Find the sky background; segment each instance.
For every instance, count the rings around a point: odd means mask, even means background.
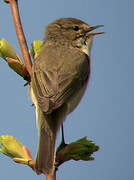
[[[106,34],[95,37],[93,45],[91,57],[92,65],[92,71],[90,81],[86,92],[80,104],[77,108],[66,120],[64,124],[65,130],[65,138],[68,143],[76,140],[82,137],[86,136],[100,146],[100,150],[94,154],[95,160],[86,162],[82,161],[77,162],[73,160],[62,165],[57,173],[57,180],[62,180],[75,179],[79,180],[83,179],[90,180],[128,180],[133,179],[134,175],[134,87],[134,35],[134,23],[133,19],[134,15],[134,1],[132,0],[83,0],[59,0],[55,1],[47,0],[44,1],[40,0],[36,1],[30,0],[26,1],[22,0],[18,0],[24,29],[29,47],[31,42],[36,38],[43,39],[44,27],[53,20],[63,17],[72,17],[79,18],[91,25],[105,24],[103,29]],[[28,92],[28,87],[23,87],[25,81],[15,74],[0,57],[0,112],[1,116],[0,121],[0,135],[9,134],[17,138],[30,149],[31,153],[35,158],[37,142],[37,130],[35,120],[34,108],[32,107]],[[22,180],[26,179],[39,180],[45,180],[43,175],[37,176],[30,168],[13,163],[12,160],[0,153],[0,179],[5,179]],[[4,37],[10,42],[16,51],[21,55],[19,48],[13,24],[9,5],[0,0],[0,39]]]

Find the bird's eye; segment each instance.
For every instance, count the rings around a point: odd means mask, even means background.
[[[79,27],[78,26],[74,26],[72,27],[74,31],[78,31],[79,29]]]

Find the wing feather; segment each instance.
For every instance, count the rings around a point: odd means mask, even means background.
[[[50,113],[54,110],[56,109],[64,103],[80,89],[84,84],[87,81],[89,73],[89,66],[87,58],[87,56],[85,53],[81,53],[79,58],[71,60],[69,54],[66,58],[66,59],[71,61],[69,63],[67,62],[64,63],[63,59],[61,59],[62,63],[56,67],[52,65],[53,66],[48,66],[46,62],[47,60],[48,62],[48,57],[44,56],[43,60],[41,62],[41,58],[37,59],[33,66],[32,77],[32,83],[34,83],[34,87],[36,88],[36,94],[39,106],[41,107],[42,111],[46,113]],[[54,58],[53,54],[52,57],[50,54],[49,59],[51,63],[51,58]],[[75,60],[76,61],[74,66],[73,68],[72,64]],[[54,60],[57,61],[57,59]]]

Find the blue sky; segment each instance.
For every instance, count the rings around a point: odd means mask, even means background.
[[[57,180],[75,179],[79,180],[84,179],[91,180],[120,180],[133,179],[134,175],[134,169],[133,165],[134,159],[133,155],[134,149],[134,129],[133,131],[134,123],[134,59],[133,50],[134,34],[133,36],[134,29],[133,14],[134,0],[114,0],[110,1],[106,0],[96,0],[92,1],[86,0],[61,0],[55,1],[41,0],[35,1],[31,0],[25,1],[20,0],[19,5],[24,29],[29,47],[31,42],[36,38],[43,39],[44,28],[47,24],[56,19],[62,17],[72,17],[79,18],[91,25],[104,24],[105,35],[97,36],[94,40],[91,57],[92,65],[92,71],[90,81],[86,92],[80,104],[77,108],[65,121],[65,137],[67,142],[72,142],[81,137],[86,136],[95,142],[100,146],[100,150],[95,153],[95,160],[88,162],[77,162],[71,161],[66,163],[60,167],[57,173]],[[37,143],[37,131],[36,127],[34,109],[31,105],[31,101],[28,94],[28,88],[22,86],[25,82],[10,69],[8,67],[4,60],[0,58],[0,111],[1,115],[0,126],[0,135],[7,134],[12,135],[19,139],[22,143],[29,147],[33,156],[35,156]],[[7,157],[0,153],[0,179],[21,179],[44,180],[44,175],[36,176],[34,172],[29,168],[22,165],[15,164]],[[21,55],[13,25],[10,9],[8,5],[1,1],[0,4],[0,38],[6,38],[12,45],[17,52]]]

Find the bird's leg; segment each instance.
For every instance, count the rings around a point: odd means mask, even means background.
[[[62,139],[60,146],[60,148],[64,148],[66,145],[64,135],[64,129],[63,124],[62,122],[61,127]]]
[[[64,131],[63,122],[61,126],[62,136],[62,144],[65,144]]]
[[[58,167],[61,163],[62,164],[63,161],[62,160],[63,156],[61,155],[65,154],[62,152],[64,152],[64,148],[68,145],[65,143],[64,132],[63,122],[61,125],[61,133],[62,137],[61,138],[61,142],[59,146],[57,147],[56,151],[55,166],[55,171],[59,170],[58,169]]]

